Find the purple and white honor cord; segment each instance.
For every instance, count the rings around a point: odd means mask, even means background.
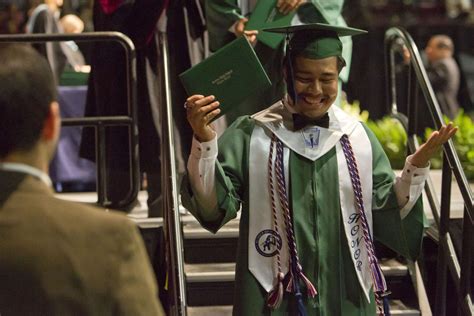
[[[360,178],[357,164],[351,144],[347,135],[343,135],[340,141],[345,156],[349,171],[350,176],[355,198],[355,205],[361,219],[363,231],[363,238],[367,250],[369,263],[373,281],[375,299],[379,315],[384,315],[384,308],[381,297],[387,293],[387,288],[385,280],[374,251],[373,242],[370,232],[364,206]]]
[[[278,193],[281,207],[282,207],[288,245],[290,254],[289,259],[289,264],[288,283],[285,291],[294,293],[297,298],[299,314],[306,315],[299,284],[300,280],[304,282],[310,297],[314,297],[317,293],[315,288],[308,278],[304,275],[303,270],[300,264],[294,234],[292,219],[284,174],[283,143],[273,134],[270,147],[269,164],[269,184],[273,212],[274,226],[277,227],[276,206],[273,190],[274,190],[273,181],[273,170],[272,165],[274,145],[276,142],[275,176],[276,174]],[[279,305],[281,298],[279,294],[281,283],[278,282],[276,287],[270,292],[267,302],[270,307]],[[278,277],[279,281],[282,276],[281,267],[279,252],[277,252]]]

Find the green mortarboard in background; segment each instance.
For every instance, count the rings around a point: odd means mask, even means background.
[[[263,31],[287,34],[287,49],[290,49],[293,56],[300,55],[313,59],[320,59],[332,56],[337,56],[342,57],[342,43],[338,37],[357,35],[367,33],[367,31],[348,27],[333,26],[326,23],[310,23],[306,24],[267,29]]]
[[[337,26],[330,25],[316,7],[311,3],[302,4],[298,9],[299,24],[282,27],[264,29],[263,31],[283,34],[287,34],[287,50],[291,50],[292,56],[301,55],[308,58],[316,59],[320,59],[332,56],[338,56],[342,58],[342,44],[339,37],[345,36],[349,36],[367,33],[366,31],[354,28]]]

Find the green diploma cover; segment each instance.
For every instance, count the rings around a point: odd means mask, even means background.
[[[221,115],[233,110],[232,107],[238,106],[248,97],[257,91],[261,91],[271,86],[271,82],[246,37],[242,36],[223,47],[211,56],[200,63],[189,69],[179,75],[181,81],[188,95],[198,94],[205,95],[214,95],[220,103]]]

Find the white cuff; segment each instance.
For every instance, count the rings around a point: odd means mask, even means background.
[[[407,157],[403,171],[401,175],[401,177],[402,181],[411,183],[412,185],[416,184],[420,184],[424,182],[426,179],[429,173],[430,167],[430,163],[428,163],[428,166],[422,168],[414,166],[410,162],[412,155],[411,155]]]
[[[214,137],[212,140],[205,142],[199,142],[194,136],[192,141],[191,156],[196,159],[201,159],[216,158],[218,153],[217,136],[216,132],[215,134],[214,132]]]
[[[400,176],[395,179],[394,188],[397,198],[398,203],[401,208],[400,213],[402,220],[407,216],[418,199],[421,195],[424,188],[425,182],[429,174],[430,166],[429,163],[427,167],[419,168],[415,166],[410,163],[411,156],[408,156],[406,160],[404,168]]]
[[[217,135],[210,141],[201,143],[197,139],[193,137],[191,152],[189,157],[187,166],[190,183],[197,202],[203,210],[205,212],[211,212],[216,209],[217,201],[215,182],[215,165],[217,158],[218,150],[217,139]]]

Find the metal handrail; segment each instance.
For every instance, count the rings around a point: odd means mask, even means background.
[[[130,147],[129,158],[130,163],[129,167],[130,171],[130,190],[127,196],[123,200],[119,201],[115,207],[120,208],[128,206],[137,199],[140,185],[138,138],[136,95],[137,78],[136,71],[136,60],[135,47],[131,39],[122,33],[118,32],[89,32],[91,33],[71,34],[29,34],[7,35],[0,35],[0,43],[38,43],[67,41],[84,42],[100,42],[109,41],[118,42],[124,48],[126,64],[126,76],[127,104],[128,116],[99,116],[76,118],[66,118],[62,119],[62,126],[89,126],[95,128],[96,150],[96,163],[98,203],[106,208],[110,203],[107,199],[107,194],[105,148],[105,126],[117,126],[121,125],[129,127],[129,143]]]
[[[161,84],[163,85],[162,94],[162,115],[161,120],[162,126],[161,161],[163,200],[162,206],[165,226],[164,226],[167,245],[167,273],[169,286],[168,286],[171,297],[169,311],[169,315],[176,316],[187,316],[186,303],[186,283],[184,271],[184,244],[179,209],[178,192],[175,151],[173,131],[174,123],[173,125],[172,105],[170,92],[171,88],[169,76],[169,62],[167,34],[159,32],[159,43],[161,58]]]
[[[450,139],[443,147],[443,159],[441,207],[437,201],[432,182],[429,180],[425,188],[439,233],[439,247],[437,267],[437,285],[434,315],[446,315],[446,299],[447,269],[448,267],[459,294],[459,304],[463,314],[474,315],[473,301],[470,286],[470,270],[472,266],[473,232],[474,218],[473,195],[452,142]],[[443,119],[441,110],[421,59],[418,49],[412,38],[406,30],[399,28],[390,28],[385,35],[385,51],[387,78],[388,82],[389,112],[399,117],[402,115],[397,111],[395,61],[395,45],[398,39],[402,41],[410,53],[408,117],[405,123],[408,133],[408,149],[412,154],[418,146],[416,138],[417,116],[421,111],[417,101],[418,89],[422,91],[433,122],[438,130],[443,124]],[[450,197],[452,177],[453,172],[462,196],[464,204],[464,217],[462,258],[460,263],[455,251],[448,228],[450,213]]]

